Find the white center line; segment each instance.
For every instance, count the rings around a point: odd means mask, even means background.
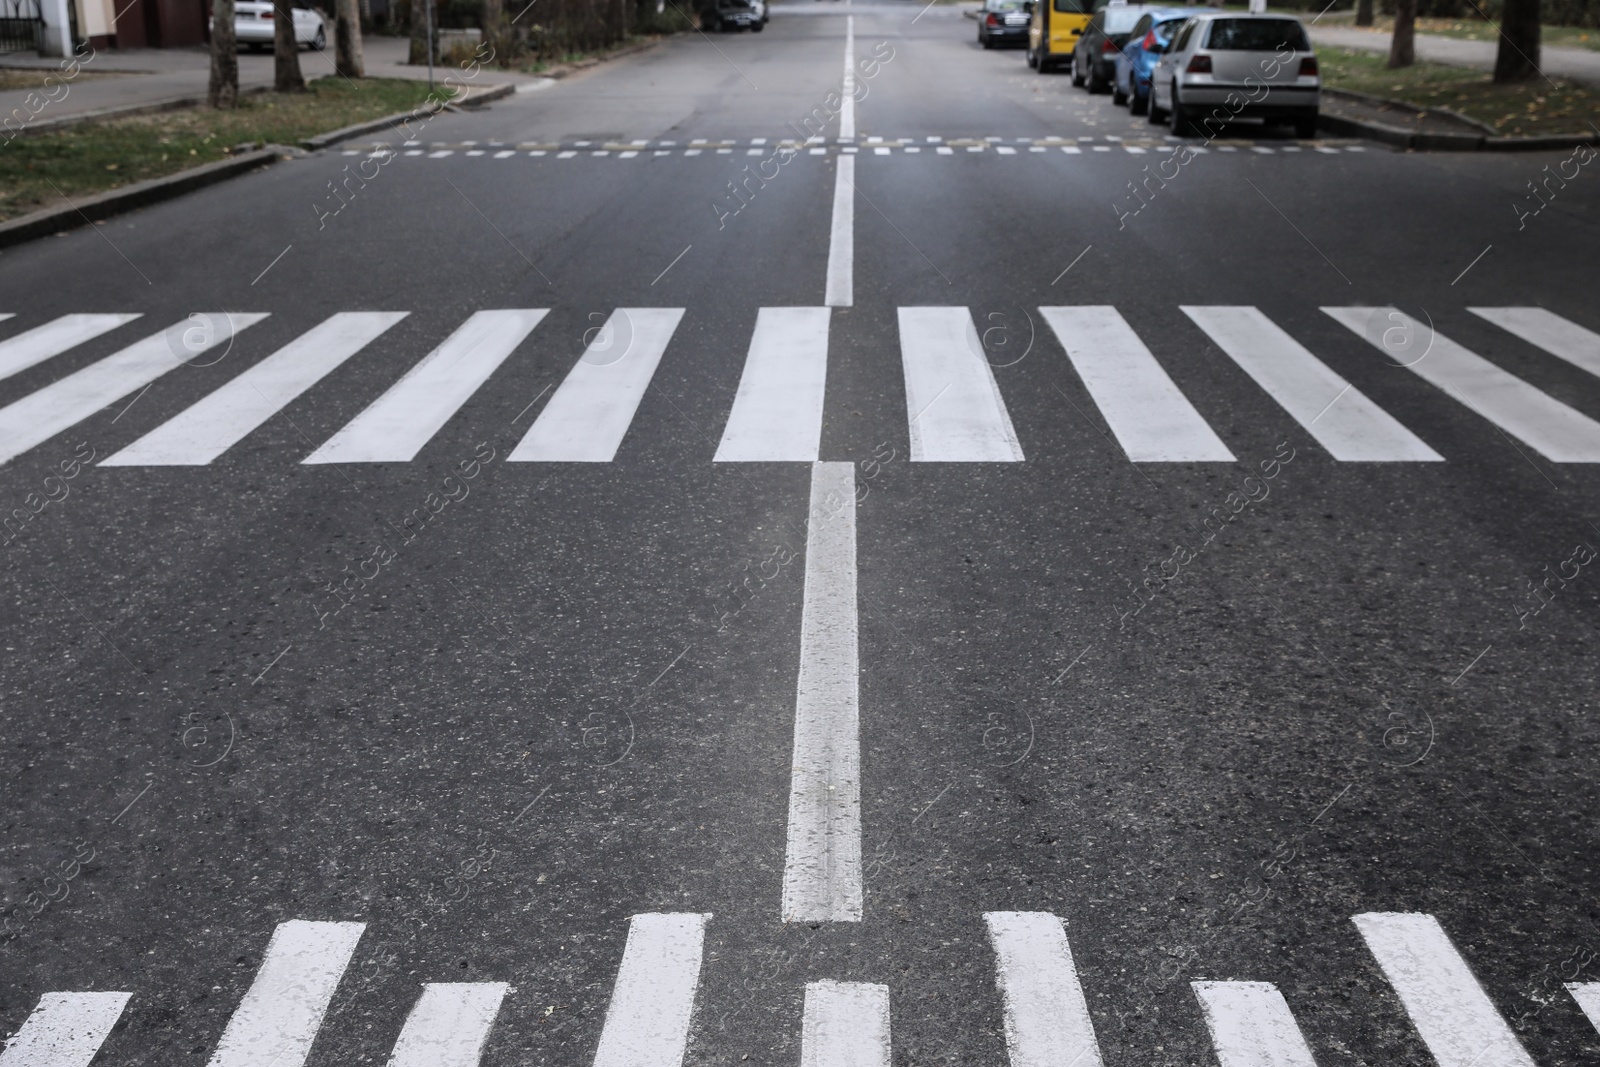
[[[595,1058],[593,1067],[682,1067],[701,967],[705,924],[710,915],[693,913],[649,913],[632,916],[627,940]]]
[[[818,462],[812,465],[801,641],[782,908],[784,921],[861,921],[862,911],[855,501],[854,464]]]
[[[841,91],[842,99],[840,115],[840,138],[844,140],[853,139],[856,135],[854,90],[856,86],[854,63],[854,16],[847,16],[843,75]]]
[[[856,157],[842,154],[838,159],[834,195],[824,305],[831,307],[849,307],[853,305],[853,209]]]

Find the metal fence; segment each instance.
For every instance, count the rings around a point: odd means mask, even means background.
[[[43,24],[39,0],[0,0],[0,53],[37,50],[43,30]]]

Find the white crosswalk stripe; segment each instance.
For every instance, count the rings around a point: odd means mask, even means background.
[[[1011,1067],[1102,1067],[1103,1060],[1062,919],[1046,912],[991,912],[984,914],[996,959],[997,984],[1003,999],[1005,1033]]]
[[[1117,310],[1109,306],[1040,307],[1040,311],[1066,352],[1117,440],[1133,462],[1232,462],[1234,455],[1198,413]]]
[[[1440,1067],[1535,1067],[1532,1061],[1433,915],[1413,913],[1366,913],[1352,917],[1360,933]]]
[[[1285,1000],[1277,988],[1269,983],[1196,981],[1191,983],[1201,1007],[1221,1067],[1316,1067],[1315,1060]]]
[[[231,1018],[207,1067],[303,1067],[335,990],[366,926],[362,923],[291,920],[277,926],[253,982]]]
[[[1182,306],[1184,312],[1338,461],[1443,461],[1442,457],[1325,364],[1254,307]]]
[[[1600,982],[1585,982],[1583,983],[1567,983],[1566,987],[1586,1017],[1599,1033],[1600,1031]]]
[[[1542,308],[1532,307],[1468,307],[1468,311],[1483,318],[1522,339],[1600,378],[1600,335]]]
[[[132,994],[127,992],[47,992],[0,1053],[0,1067],[88,1067],[121,1015]]]
[[[148,337],[0,409],[0,463],[4,463],[94,414],[99,410],[145,386],[174,369],[220,345],[229,345],[238,332],[267,317],[258,313],[220,313],[202,316],[199,324],[189,319]]]
[[[1600,424],[1394,308],[1324,307],[1323,311],[1382,351],[1390,330],[1398,330],[1419,342],[1394,356],[1401,364],[1554,462],[1600,462]]]
[[[632,916],[627,940],[593,1064],[597,1067],[681,1067],[687,1046],[688,1031],[700,977],[705,924],[710,915],[693,913],[651,913]]]
[[[563,381],[508,459],[518,461],[612,462],[685,310],[680,308],[625,308],[616,310],[590,342],[584,354]]]
[[[198,465],[209,464],[406,315],[402,312],[354,312],[336,314],[225,384],[202,400],[102,462],[101,466]]]
[[[487,982],[483,983],[428,983],[408,1016],[395,1045],[388,1067],[477,1067],[485,1044],[503,1000],[510,987],[507,983]]]
[[[136,314],[68,314],[0,342],[0,379],[5,379],[142,316]]]
[[[901,351],[908,411],[911,460],[933,462],[1022,462],[1024,457],[1006,407],[984,353],[969,311],[964,307],[902,307],[898,309]]]
[[[825,980],[807,983],[803,1010],[801,1067],[891,1067],[890,996],[888,987],[880,984],[835,982]]]
[[[309,464],[353,462],[404,462],[413,459],[423,446],[431,439],[545,317],[548,309],[478,311],[359,415],[302,462]]]
[[[822,307],[760,308],[733,407],[714,458],[718,462],[753,461],[816,461],[819,452],[827,363],[830,308]]]

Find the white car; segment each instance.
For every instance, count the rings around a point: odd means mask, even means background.
[[[239,46],[253,49],[271,49],[274,43],[275,11],[272,3],[255,0],[238,0],[235,5],[235,34]],[[319,51],[326,47],[327,37],[322,15],[310,9],[297,7],[293,9],[295,37],[296,43]]]
[[[1297,138],[1315,137],[1320,98],[1320,80],[1317,61],[1300,21],[1291,15],[1216,13],[1193,16],[1184,24],[1158,62],[1151,77],[1149,119],[1153,124],[1170,115],[1172,134],[1184,137],[1198,132],[1214,137],[1222,125],[1238,116],[1293,122]]]

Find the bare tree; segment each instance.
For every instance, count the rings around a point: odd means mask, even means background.
[[[1499,44],[1493,78],[1494,83],[1507,83],[1527,80],[1540,75],[1541,21],[1539,0],[1504,0],[1501,20]]]
[[[1372,26],[1374,21],[1373,0],[1358,0],[1355,19],[1355,26]]]
[[[482,10],[483,40],[489,50],[488,54],[504,65],[505,61],[503,57],[505,26],[503,0],[483,0]]]
[[[234,0],[215,0],[211,33],[211,59],[208,98],[209,105],[214,108],[231,109],[237,106],[239,86]]]
[[[335,35],[335,66],[338,73],[348,78],[360,78],[364,76],[364,57],[361,33],[361,13],[359,9],[360,0],[335,0],[336,10]]]
[[[274,89],[279,92],[297,92],[305,90],[305,82],[300,68],[293,16],[292,0],[274,0]]]
[[[1389,69],[1408,67],[1415,64],[1415,24],[1416,0],[1395,0],[1394,25],[1389,56],[1387,65]]]
[[[408,62],[413,65],[420,65],[428,62],[429,39],[428,10],[425,0],[410,0],[410,42]]]

